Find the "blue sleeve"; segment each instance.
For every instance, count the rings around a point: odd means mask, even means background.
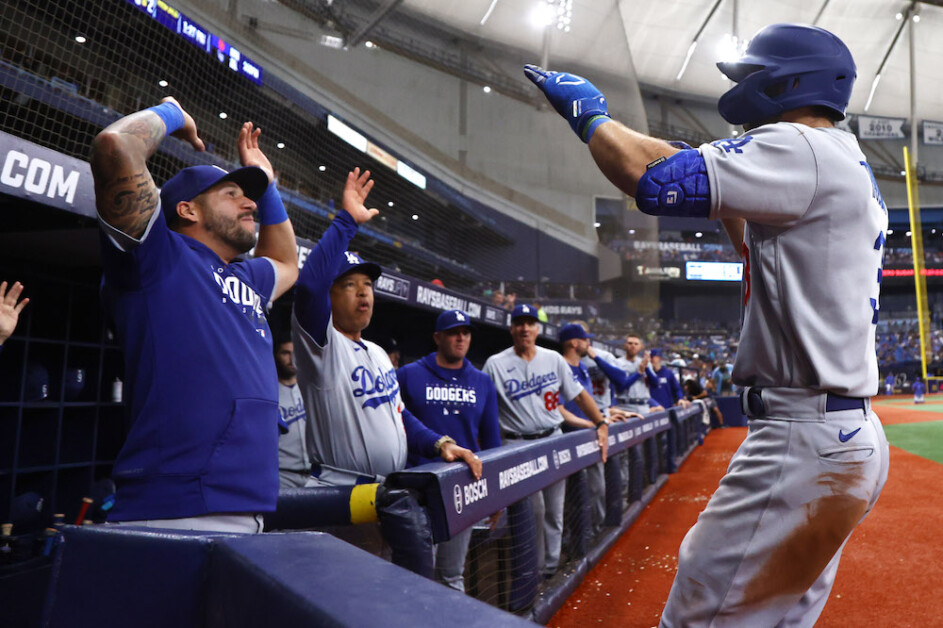
[[[683,396],[683,394],[679,383],[677,379],[672,372],[669,371],[668,376],[668,381],[670,390],[675,402],[679,401]]]
[[[328,325],[330,321],[331,309],[329,294],[337,270],[350,241],[357,232],[358,226],[350,214],[343,210],[338,213],[313,250],[309,255],[300,273],[296,286],[294,309],[297,320],[309,335],[321,346],[326,342]]]
[[[651,396],[648,400],[648,404],[650,408],[653,408],[661,405],[657,400],[652,397]]]
[[[627,389],[641,377],[641,374],[637,372],[629,375],[624,371],[616,366],[609,363],[597,355],[594,359],[596,363],[612,383],[617,392],[621,392]]]
[[[274,264],[267,258],[261,257],[235,263],[230,265],[230,270],[239,278],[247,281],[250,285],[262,299],[264,308],[271,301],[277,279]]]
[[[407,447],[410,452],[415,452],[424,458],[435,459],[440,457],[435,448],[435,444],[442,436],[428,428],[411,413],[408,409],[404,407],[402,413],[403,422],[407,440]]]
[[[481,421],[479,427],[479,445],[481,449],[488,449],[501,446],[501,442],[498,409],[498,405],[496,389],[493,382],[486,376],[482,376],[482,382],[486,398],[484,410],[481,416]]]
[[[186,246],[181,237],[170,230],[167,226],[161,209],[159,207],[141,239],[136,241],[100,220],[100,236],[102,256],[103,272],[106,282],[111,289],[123,292],[139,291],[155,285],[169,274],[170,270],[181,257],[181,249]]]
[[[645,369],[646,380],[646,384],[650,391],[658,387],[658,378],[654,371],[653,371],[650,366]]]

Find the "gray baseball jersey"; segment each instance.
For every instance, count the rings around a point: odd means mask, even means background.
[[[743,324],[733,375],[735,384],[768,387],[808,388],[857,397],[874,396],[878,380],[875,339],[884,243],[888,222],[887,212],[872,173],[853,135],[835,128],[811,128],[801,124],[778,123],[761,126],[743,137],[702,145],[699,150],[705,159],[712,193],[711,219],[742,218],[747,222],[744,238]]]
[[[346,337],[335,329],[331,320],[328,324],[325,345],[320,347],[292,315],[292,331],[299,384],[308,411],[307,430],[308,451],[313,461],[329,467],[370,476],[377,475],[385,476],[406,466],[407,444],[402,415],[403,405],[394,367],[383,349],[368,340],[356,342]]]
[[[559,426],[564,421],[558,409],[559,405],[576,397],[584,390],[560,353],[538,346],[536,356],[529,362],[518,356],[511,347],[488,358],[482,370],[493,379],[497,390],[499,410],[499,422],[503,429],[522,434],[532,434]]]
[[[279,382],[279,409],[283,421],[287,426],[288,432],[279,435],[279,465],[280,487],[304,486],[306,481],[310,477],[311,463],[306,444],[306,413],[299,385],[287,386]]]

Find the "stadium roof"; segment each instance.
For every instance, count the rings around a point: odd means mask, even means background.
[[[849,111],[863,114],[875,78],[883,64],[880,81],[866,114],[909,118],[910,114],[909,38],[911,30],[916,31],[917,119],[943,120],[943,67],[938,61],[943,55],[943,3],[876,0],[771,0],[745,2],[734,0],[668,0],[660,2],[645,0],[388,0],[378,5],[378,11],[388,6],[397,12],[418,13],[467,34],[480,43],[514,47],[532,52],[536,61],[541,58],[545,44],[541,20],[550,22],[547,50],[550,68],[563,68],[570,64],[614,74],[631,74],[633,67],[642,85],[715,99],[730,86],[713,64],[731,49],[731,36],[737,35],[742,43],[764,25],[779,22],[813,23],[836,33],[848,44],[858,64],[858,81]],[[680,81],[678,77],[695,37],[698,41]]]

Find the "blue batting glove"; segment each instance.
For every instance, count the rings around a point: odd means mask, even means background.
[[[610,120],[605,96],[591,83],[582,77],[570,73],[549,71],[535,65],[524,65],[524,73],[544,94],[556,111],[567,120],[571,127],[584,143],[588,143],[596,128],[603,123]]]

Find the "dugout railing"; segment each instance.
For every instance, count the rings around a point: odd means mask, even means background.
[[[121,526],[65,526],[59,537],[43,615],[42,625],[167,626],[193,627],[278,625],[387,626],[438,626],[444,611],[469,626],[519,626],[523,618],[545,624],[584,577],[634,521],[705,434],[708,405],[697,404],[611,425],[609,457],[604,469],[605,515],[598,532],[588,527],[593,500],[586,475],[602,458],[591,429],[481,452],[485,472],[477,482],[463,463],[431,464],[393,474],[383,483],[342,488],[293,489],[280,494],[278,511],[265,519],[284,532],[259,535],[158,531]],[[559,480],[567,482],[564,555],[558,575],[543,582],[537,568],[536,522],[528,497]],[[430,581],[432,545],[474,525],[475,529],[466,568],[466,596]],[[384,537],[392,543],[394,561],[408,572],[324,533],[285,531],[370,521],[370,507],[379,518]],[[491,598],[481,594],[483,580],[500,582],[501,594]],[[480,526],[481,519],[501,510],[507,513],[494,529]],[[489,561],[486,554],[500,547],[504,561]]]
[[[635,520],[706,433],[711,400],[683,409],[677,408],[610,425],[608,460],[602,468],[603,489],[593,492],[591,472],[602,460],[593,430],[581,430],[480,452],[484,475],[476,481],[463,463],[433,463],[391,474],[379,490],[376,500],[383,536],[392,547],[392,561],[424,575],[431,574],[431,546],[470,528],[474,528],[465,567],[466,593],[499,608],[545,624],[590,571]],[[278,513],[267,519],[275,529],[336,526],[357,518],[356,493],[362,489],[295,489],[281,493]],[[528,497],[561,480],[566,482],[563,548],[558,572],[547,581],[541,576],[537,520]],[[499,511],[503,515],[491,526],[485,520]],[[603,511],[594,522],[593,509]],[[411,507],[421,512],[406,513]]]

